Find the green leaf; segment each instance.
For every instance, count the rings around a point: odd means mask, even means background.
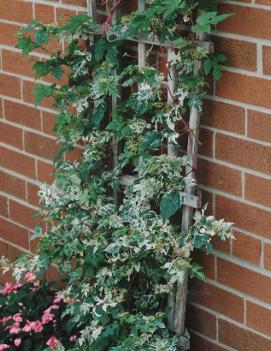
[[[219,14],[215,11],[211,11],[213,12],[205,12],[197,18],[197,24],[193,26],[192,27],[192,32],[198,33],[199,32],[211,32],[212,26],[217,24],[232,16],[232,14],[225,14],[217,15]]]
[[[92,111],[91,116],[91,121],[93,125],[97,128],[101,127],[100,126],[100,124],[105,115],[106,109],[107,111],[107,105],[105,101],[103,100],[101,100],[94,108]]]
[[[104,39],[99,39],[96,44],[95,47],[95,60],[98,62],[102,59],[107,50],[107,41]]]
[[[190,45],[191,43],[192,42],[183,37],[181,37],[173,41],[173,42],[175,45],[176,46],[181,49]]]
[[[42,28],[38,30],[37,30],[34,37],[35,37],[35,41],[38,46],[42,46],[44,44],[48,44],[49,40],[49,33],[46,28]]]
[[[34,88],[33,92],[36,97],[35,100],[35,106],[37,107],[42,101],[44,99],[48,97],[52,96],[56,89],[56,85],[55,84],[47,86],[47,85],[40,84],[35,88]]]
[[[160,203],[160,212],[162,216],[164,219],[168,219],[174,215],[177,211],[179,209],[180,209],[183,203],[179,190],[176,189],[164,195]]]
[[[161,146],[162,140],[162,133],[157,131],[149,131],[147,132],[146,132],[143,139],[140,144],[140,146],[141,150],[145,151],[146,150],[157,150]]]
[[[22,50],[22,52],[24,55],[28,55],[35,47],[34,43],[30,37],[26,36],[19,36],[18,40],[17,45],[16,47]]]
[[[202,266],[196,263],[192,263],[190,270],[190,277],[193,278],[198,278],[200,280],[204,281],[206,280],[204,272],[201,270],[203,269]]]

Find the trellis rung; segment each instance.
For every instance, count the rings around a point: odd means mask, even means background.
[[[144,34],[134,37],[130,37],[126,38],[126,40],[144,44],[148,44],[152,46],[161,46],[161,45],[168,48],[176,49],[180,49],[180,47],[175,43],[169,40],[163,41],[165,42],[160,42],[157,36],[153,36],[151,39],[147,36],[149,35],[142,35]],[[200,47],[206,50],[206,52],[211,53],[214,51],[214,45],[212,42],[206,41],[197,40],[193,40],[191,44],[195,47]],[[100,35],[103,33],[101,25],[97,25],[98,30],[94,32],[91,33],[94,35]]]
[[[181,194],[183,197],[183,203],[185,206],[197,209],[201,207],[201,196],[192,195],[184,192],[180,192],[180,196]],[[135,176],[125,175],[121,177],[121,184],[125,186],[131,186],[134,182],[136,179],[136,177]]]

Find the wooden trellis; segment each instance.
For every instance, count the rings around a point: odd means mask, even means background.
[[[185,350],[189,349],[189,341],[185,335],[185,316],[188,278],[188,274],[186,273],[183,280],[177,283],[175,295],[168,297],[168,303],[171,308],[171,312],[168,318],[168,328],[180,337],[180,349]],[[186,170],[186,174],[190,174],[192,178],[196,179],[195,170],[197,167],[198,144],[200,121],[200,113],[194,108],[190,109],[189,126],[190,136],[188,139],[187,147],[188,165]],[[151,39],[146,35],[141,35],[137,37],[129,38],[129,41],[136,42],[138,47],[137,54],[139,67],[146,67],[146,45],[163,47],[167,50],[168,62],[170,62],[172,56],[178,47],[169,41],[160,43],[157,37],[153,36]],[[201,207],[201,197],[195,194],[195,187],[187,185],[183,194],[183,205],[181,217],[182,219],[182,231],[188,231],[191,224],[194,210]],[[171,67],[168,82],[168,102],[172,102],[173,97],[177,87],[177,79],[174,67]],[[206,40],[206,35],[201,34],[193,42],[194,47],[201,47],[209,52],[213,52],[213,44]],[[96,18],[97,11],[96,6],[96,0],[88,0],[88,12],[91,17]],[[122,175],[122,185],[130,185],[134,182],[135,177],[128,175]],[[118,153],[118,146],[116,140],[113,143],[114,165],[117,165]],[[144,11],[145,7],[143,0],[136,0],[137,2],[139,11]],[[168,153],[171,155],[177,155],[176,149],[168,144]],[[112,98],[112,109],[116,108],[118,104],[118,98]],[[113,16],[113,22],[116,22],[120,14],[117,10]],[[196,65],[195,74],[201,67],[201,63],[199,60]],[[117,0],[114,0],[113,3],[117,4]]]

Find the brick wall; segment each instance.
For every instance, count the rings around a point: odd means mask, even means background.
[[[221,12],[236,14],[218,27],[213,39],[217,50],[227,55],[229,59],[226,69],[220,82],[215,84],[213,97],[211,95],[205,105],[201,138],[205,145],[201,149],[199,164],[199,178],[212,211],[216,216],[235,223],[235,239],[229,244],[217,243],[215,254],[201,259],[207,266],[207,283],[192,282],[190,291],[189,324],[194,332],[192,351],[266,351],[271,350],[271,184],[271,0],[243,0],[241,1],[228,1],[220,4]]]
[[[200,255],[199,259],[206,265],[207,283],[192,281],[190,289],[189,323],[192,333],[192,351],[271,351],[271,120],[271,0],[239,0],[221,4],[221,11],[236,14],[219,27],[213,38],[219,51],[225,53],[229,58],[228,65],[221,81],[214,86],[214,93],[205,104],[201,137],[202,143],[198,174],[211,213],[235,223],[235,239],[230,243],[216,243],[216,251],[207,257]],[[84,11],[85,0],[0,0],[0,143],[0,252],[13,258],[22,251],[34,250],[34,244],[28,241],[35,221],[30,215],[38,206],[36,193],[39,181],[50,181],[50,173],[56,146],[53,131],[53,113],[47,105],[38,110],[34,108],[31,92],[33,85],[33,74],[28,60],[21,56],[15,46],[15,33],[23,23],[28,23],[37,17],[49,22],[59,17],[61,13],[71,14]]]

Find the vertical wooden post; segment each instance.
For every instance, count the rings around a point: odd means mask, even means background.
[[[195,171],[197,166],[198,147],[198,143],[200,123],[200,112],[193,107],[190,112],[189,125],[190,135],[188,139],[187,151],[188,161],[188,165],[186,169],[186,174],[190,174],[192,178],[196,179]],[[183,280],[178,282],[177,287],[175,302],[174,315],[174,330],[176,334],[182,336],[185,332],[185,320],[186,304],[187,294],[188,276],[188,272],[186,272]],[[186,206],[183,207],[182,224],[182,231],[187,232],[191,224],[193,217],[193,208]],[[188,194],[195,195],[195,186],[186,186],[185,191]],[[200,69],[202,64],[201,61],[198,61],[195,68],[195,74]],[[204,39],[205,35],[202,34],[198,36],[199,41]],[[183,349],[186,350],[186,345],[183,345]]]
[[[115,136],[113,139],[113,164],[114,168],[118,165],[119,145]],[[112,97],[112,102],[111,100],[112,108],[112,118],[114,118],[113,115],[114,110],[116,110],[118,105],[119,97]],[[112,24],[116,24],[119,16],[119,9],[117,8],[113,14]],[[118,204],[119,200],[119,193],[116,191],[114,191],[114,198],[115,204]],[[114,7],[116,4],[117,0],[114,0],[113,3]],[[121,92],[121,88],[118,89],[120,95]]]
[[[143,67],[146,66],[146,44],[139,41],[138,44],[138,63],[139,67]],[[139,0],[138,1],[138,10],[142,12],[145,10],[145,1]]]
[[[168,90],[167,99],[168,103],[172,103],[173,101],[173,97],[175,93],[176,89],[176,71],[175,69],[171,64],[170,68],[168,80],[167,84],[168,86]],[[175,300],[174,291],[173,294],[169,294],[168,299],[168,307],[170,308],[170,312],[168,316],[168,327],[170,331],[175,332],[174,324],[175,306]],[[177,156],[177,152],[176,148],[172,145],[168,143],[167,148],[168,146],[168,154],[173,156]],[[170,65],[174,51],[173,49],[169,49],[167,53],[167,57],[168,65]],[[175,126],[173,123],[170,127],[174,130]]]
[[[96,0],[87,0],[87,7],[88,15],[94,19],[96,19]]]

